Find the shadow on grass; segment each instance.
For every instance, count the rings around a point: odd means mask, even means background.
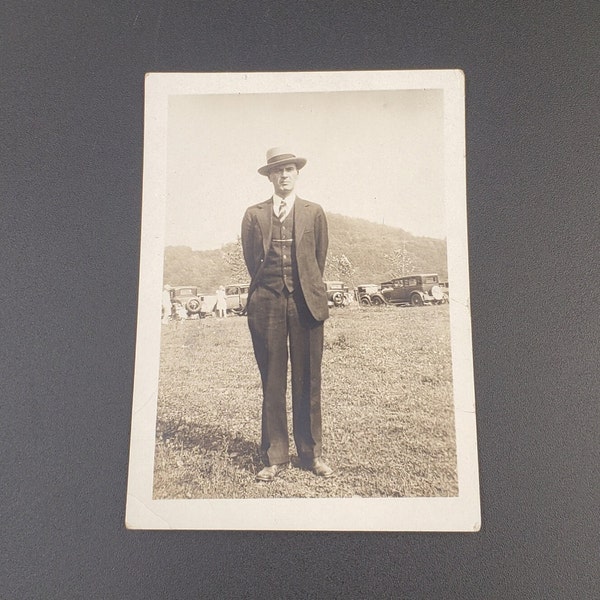
[[[252,474],[256,473],[262,466],[258,444],[247,439],[239,432],[233,432],[217,424],[200,423],[185,417],[172,417],[157,420],[156,438],[157,446],[162,446],[166,449],[170,450],[169,454],[178,455],[178,460],[183,461],[191,460],[196,463],[203,458],[210,460],[215,466],[220,465],[220,471],[226,464],[231,468],[242,470]],[[215,471],[213,467],[208,471]]]

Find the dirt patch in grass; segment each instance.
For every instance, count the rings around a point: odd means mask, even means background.
[[[324,456],[337,473],[333,479],[322,480],[295,465],[270,484],[255,482],[255,473],[262,468],[258,453],[262,396],[260,382],[245,318],[191,320],[163,326],[154,473],[154,498],[369,497],[417,497],[454,496],[458,494],[448,306],[414,308],[384,307],[349,307],[332,311],[332,317],[326,322],[323,373],[323,410]],[[287,418],[291,430],[291,410]]]

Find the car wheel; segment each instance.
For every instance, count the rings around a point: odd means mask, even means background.
[[[419,294],[415,293],[411,297],[410,301],[412,306],[423,306],[424,302],[422,298]]]
[[[436,303],[440,303],[444,300],[444,295],[440,287],[436,285],[432,287],[430,292],[431,296],[435,299]]]
[[[371,299],[372,304],[376,306],[380,306],[384,304],[383,299],[378,296],[376,296]]]
[[[201,303],[199,299],[195,298],[190,298],[187,302],[185,307],[189,315],[190,314],[196,314],[200,312],[201,308]]]
[[[360,298],[360,304],[366,306],[370,306],[371,304],[371,300],[369,297],[365,296],[364,296]]]
[[[343,295],[339,292],[337,292],[333,294],[332,299],[334,306],[338,307],[342,305],[344,300]]]

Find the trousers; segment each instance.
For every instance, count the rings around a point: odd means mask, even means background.
[[[285,289],[280,293],[258,286],[250,297],[247,315],[254,351],[261,377],[263,391],[261,449],[265,462],[270,465],[289,462],[289,444],[286,396],[287,389],[288,357],[291,367],[293,437],[300,460],[305,463],[321,456],[322,436],[321,401],[321,369],[323,349],[323,321],[316,321],[307,308],[301,289],[297,288],[291,293]]]

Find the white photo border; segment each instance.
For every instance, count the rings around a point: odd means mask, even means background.
[[[281,73],[153,73],[145,75],[144,165],[139,295],[132,420],[126,514],[126,526],[132,529],[220,530],[389,531],[478,531],[481,524],[471,332],[466,204],[465,123],[464,73],[459,70],[405,71],[293,72]],[[402,90],[439,89],[443,91],[444,119],[444,189],[447,231],[448,273],[452,286],[450,319],[459,496],[428,498],[222,499],[153,500],[153,482],[161,329],[160,315],[164,252],[167,185],[167,121],[169,96],[176,95]]]

